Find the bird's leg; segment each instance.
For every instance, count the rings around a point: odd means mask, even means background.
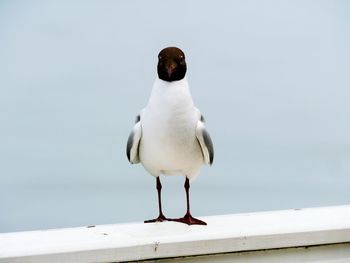
[[[159,212],[159,216],[157,218],[149,220],[144,221],[144,223],[162,222],[168,220],[164,215],[162,211],[161,198],[161,191],[162,187],[159,176],[158,175],[156,182],[156,186],[158,194],[158,198]]]
[[[190,212],[190,206],[189,195],[189,191],[190,185],[189,180],[186,176],[186,180],[184,185],[186,192],[187,207],[187,211],[184,217],[176,219],[172,219],[172,221],[174,221],[184,223],[190,225],[207,225],[206,222],[203,221],[193,217]]]

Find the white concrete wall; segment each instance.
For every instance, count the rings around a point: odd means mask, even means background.
[[[208,223],[208,226],[188,226],[180,223],[170,222],[150,224],[136,223],[73,228],[0,234],[0,262],[108,262],[181,257],[203,255],[211,255],[201,259],[216,262],[231,260],[239,260],[243,258],[255,263],[254,258],[264,258],[265,262],[273,262],[274,258],[279,262],[298,262],[289,260],[294,257],[314,258],[314,261],[339,257],[336,261],[329,260],[324,262],[350,262],[349,253],[349,243],[343,244],[350,241],[350,206],[342,206],[278,211],[206,217],[202,218]],[[288,248],[322,245],[327,244],[341,244],[333,246],[322,246],[305,249],[281,249]],[[188,262],[199,262],[197,258],[187,258]],[[257,252],[236,253],[253,250]]]
[[[350,243],[342,243],[344,244],[326,245],[307,247],[277,249],[241,252],[220,254],[204,256],[197,256],[181,258],[157,260],[157,263],[175,262],[192,263],[208,263],[212,262],[219,263],[299,263],[303,262],[314,263],[350,263]]]

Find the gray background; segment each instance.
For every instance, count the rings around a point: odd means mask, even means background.
[[[145,106],[156,74],[156,63],[159,50],[172,44],[183,49],[187,56],[189,82],[196,105],[204,114],[217,152],[213,167],[203,167],[201,174],[192,185],[192,209],[195,216],[345,204],[350,203],[350,15],[349,1],[160,1],[0,1],[0,232],[137,221],[153,218],[157,213],[155,181],[140,165],[130,166],[125,155],[125,144],[136,114]],[[180,176],[163,178],[164,209],[167,216],[181,216],[185,211],[184,178]]]

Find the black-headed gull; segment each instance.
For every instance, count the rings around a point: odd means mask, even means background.
[[[189,194],[190,182],[198,175],[200,168],[203,164],[212,164],[214,155],[213,145],[209,133],[205,130],[204,118],[200,112],[194,105],[186,77],[185,78],[187,68],[184,53],[179,48],[173,47],[169,47],[160,51],[158,58],[158,78],[156,79],[147,105],[136,118],[136,122],[132,131],[129,136],[127,144],[127,154],[129,161],[133,164],[141,162],[145,169],[156,178],[156,187],[158,192],[159,214],[157,218],[145,221],[145,223],[163,221],[167,220],[181,222],[190,225],[194,224],[207,225],[204,221],[192,217],[190,210]],[[169,219],[165,217],[162,211],[161,200],[161,190],[162,186],[160,180],[160,174],[167,175],[181,174],[186,177],[184,186],[186,191],[187,203],[187,211],[184,217],[176,219]]]

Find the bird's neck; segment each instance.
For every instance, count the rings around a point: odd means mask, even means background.
[[[178,108],[189,107],[193,107],[193,102],[191,94],[189,88],[188,83],[186,78],[176,81],[168,82],[157,78],[154,83],[153,87],[149,101],[149,105],[155,105],[163,107],[174,107]]]
[[[166,90],[172,88],[170,89],[179,88],[187,88],[188,90],[188,82],[186,77],[183,78],[183,79],[176,81],[166,81],[159,78],[156,78],[153,88],[154,89],[160,88]]]

